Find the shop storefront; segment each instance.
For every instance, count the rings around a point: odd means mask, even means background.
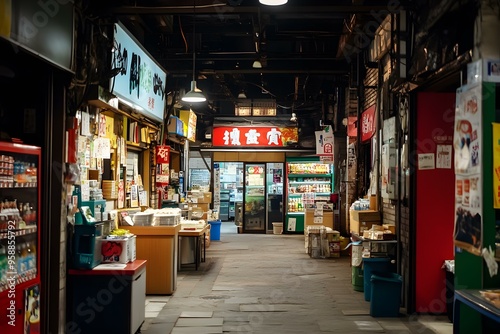
[[[73,3],[65,3],[51,9],[52,19],[45,22],[43,27],[35,26],[41,22],[25,18],[44,18],[47,9],[35,2],[23,1],[2,2],[2,20],[0,27],[0,147],[0,333],[57,332],[60,324],[65,322],[64,314],[58,311],[65,306],[60,302],[64,297],[65,283],[60,268],[65,266],[65,258],[61,248],[65,241],[65,211],[60,206],[65,202],[64,173],[65,168],[64,145],[64,132],[66,116],[71,109],[66,89],[71,81],[73,65],[72,50],[75,43],[73,33]],[[43,41],[57,41],[58,47]],[[3,7],[8,2],[10,6]]]

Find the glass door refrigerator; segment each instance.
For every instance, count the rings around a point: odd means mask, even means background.
[[[317,202],[329,202],[331,193],[333,188],[333,164],[321,162],[319,157],[312,157],[289,157],[286,161],[285,195],[286,199],[285,222],[283,229],[283,233],[303,233],[305,228],[305,213],[306,209],[314,209]]]
[[[284,163],[267,163],[267,174],[266,178],[267,190],[266,194],[267,198],[267,232],[273,232],[273,223],[277,222],[282,223],[284,218],[283,205],[283,182],[284,174],[283,169]]]
[[[0,142],[0,333],[29,333],[40,332],[40,243],[41,224],[40,219],[40,175],[41,149],[37,147],[19,144]]]
[[[243,232],[256,233],[266,233],[266,193],[265,189],[266,185],[266,163],[245,163],[244,166],[245,179],[243,205]]]

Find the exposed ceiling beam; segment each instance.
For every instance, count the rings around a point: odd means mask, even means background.
[[[380,12],[388,12],[388,5],[379,6],[373,5],[341,5],[319,6],[286,6],[278,9],[270,7],[248,6],[240,6],[234,7],[219,3],[214,3],[207,5],[196,6],[196,14],[220,14],[224,15],[229,14],[246,14],[269,13],[279,13],[279,15],[296,14],[304,15],[310,13],[319,13],[324,14],[329,13],[336,14],[341,13],[350,14]],[[150,14],[154,15],[175,14],[184,14],[193,15],[193,6],[178,5],[180,6],[121,6],[108,9],[112,14],[121,15],[131,15]],[[403,9],[400,6],[398,10]]]

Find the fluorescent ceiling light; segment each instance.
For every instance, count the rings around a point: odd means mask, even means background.
[[[283,5],[287,3],[289,1],[287,0],[259,0],[260,3],[264,5],[275,6]]]
[[[196,81],[192,80],[194,81],[191,81],[191,90],[184,95],[181,100],[185,102],[194,103],[202,102],[206,101],[206,98],[196,86]]]

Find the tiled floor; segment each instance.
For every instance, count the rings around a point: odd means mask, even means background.
[[[212,241],[207,251],[207,258],[198,271],[191,269],[180,271],[177,278],[177,289],[172,296],[148,296],[146,303],[146,320],[141,329],[145,334],[186,333],[200,334],[207,333],[342,333],[387,333],[398,334],[409,333],[428,334],[433,333],[452,334],[452,326],[446,316],[406,316],[403,311],[399,317],[377,318],[370,316],[370,302],[365,302],[363,293],[354,291],[351,282],[350,257],[322,259],[312,259],[305,252],[303,235],[237,234],[235,224],[230,222],[221,224],[221,241]]]

